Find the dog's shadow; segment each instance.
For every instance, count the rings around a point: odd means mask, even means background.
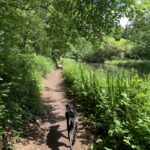
[[[49,132],[47,136],[46,144],[47,144],[50,149],[51,147],[51,150],[59,150],[59,147],[64,146],[68,148],[68,145],[64,144],[66,143],[60,142],[59,143],[59,139],[62,137],[69,139],[63,134],[61,133],[66,130],[60,131],[58,130],[59,126],[60,125],[53,125],[55,126],[51,126],[49,130]]]

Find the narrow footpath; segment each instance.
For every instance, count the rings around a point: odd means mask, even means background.
[[[65,93],[63,83],[63,79],[61,70],[57,70],[51,74],[48,75],[46,79],[44,79],[45,90],[44,91],[42,95],[42,103],[44,106],[48,111],[45,118],[41,120],[39,119],[36,124],[31,124],[29,128],[26,132],[24,138],[22,138],[16,143],[15,148],[17,150],[69,150],[69,143],[67,135],[66,125],[65,112],[65,105],[70,101],[65,97]],[[77,135],[77,139],[75,145],[73,146],[73,150],[88,150],[88,142],[86,139],[85,131],[82,125],[81,124],[82,120],[83,119],[79,118],[79,127]]]

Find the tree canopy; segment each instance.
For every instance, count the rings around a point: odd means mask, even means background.
[[[120,18],[125,15],[129,17],[134,16],[135,12],[136,1],[130,0],[129,1],[123,0],[104,0],[106,1],[98,0],[43,0],[45,1],[37,0],[25,1],[16,0],[12,1],[8,0],[1,0],[0,3],[1,10],[0,11],[0,29],[1,49],[11,49],[16,48],[23,52],[33,52],[40,53],[45,55],[54,57],[58,57],[58,58],[68,50],[68,42],[73,43],[76,38],[83,36],[87,39],[91,39],[96,38],[100,39],[103,35],[112,31],[114,27],[119,25],[118,23]]]
[[[135,46],[133,50],[133,54],[134,58],[144,58],[149,59],[150,57],[150,26],[150,16],[149,18],[150,13],[148,8],[150,8],[150,3],[147,1],[143,1],[143,2],[145,5],[140,6],[145,10],[142,14],[141,16],[135,17],[131,24],[128,26],[127,27],[125,33],[125,37],[129,39],[130,41],[134,42],[136,46]]]

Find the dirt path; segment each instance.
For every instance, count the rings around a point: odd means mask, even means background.
[[[32,124],[31,123],[30,128],[26,133],[26,134],[25,138],[23,138],[15,145],[16,149],[17,150],[69,150],[69,144],[67,136],[66,126],[66,122],[64,114],[65,114],[65,106],[68,102],[69,101],[65,98],[65,94],[63,84],[62,85],[63,81],[61,70],[56,70],[55,72],[51,74],[44,80],[45,90],[42,95],[42,102],[44,106],[48,109],[48,112],[45,118],[40,121],[40,119],[38,124]],[[85,139],[85,132],[81,124],[80,123],[75,145],[73,146],[73,150],[86,150],[88,149],[87,142]],[[79,119],[80,121],[81,123],[81,119]]]

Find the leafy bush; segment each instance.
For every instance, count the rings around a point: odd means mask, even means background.
[[[126,57],[129,57],[131,53],[132,49],[134,45],[128,40],[123,39],[123,38],[118,41],[117,41],[112,37],[108,37],[104,39],[102,43],[99,43],[99,48],[98,48],[94,51],[88,55],[84,58],[86,61],[93,62],[104,62],[102,61],[109,59],[107,60],[116,59],[122,59]]]
[[[43,77],[54,69],[54,66],[52,62],[46,58],[45,57],[33,54],[21,54],[15,51],[10,52],[0,53],[0,92],[1,90],[0,97],[0,139],[4,141],[4,137],[10,137],[7,135],[13,136],[13,134],[17,131],[21,131],[21,130],[27,122],[32,120],[38,115],[42,113],[42,109],[40,103],[40,96],[42,88],[41,83],[42,77]]]
[[[92,43],[85,39],[86,38],[80,37],[76,39],[75,40],[73,44],[69,43],[68,42],[69,50],[65,55],[65,57],[72,58],[77,59],[75,60],[81,59],[93,51],[93,47]]]
[[[131,73],[123,71],[114,73],[106,72],[103,70],[92,70],[89,66],[82,64],[78,64],[74,62],[65,62],[63,71],[66,84],[68,88],[68,95],[77,97],[77,105],[84,113],[87,119],[87,124],[92,127],[96,140],[95,144],[91,146],[91,149],[97,150],[101,149],[110,150],[130,150],[134,149],[141,150],[148,150],[150,146],[150,116],[149,112],[150,108],[150,96],[149,98],[150,90],[150,79],[142,79],[136,74]]]

